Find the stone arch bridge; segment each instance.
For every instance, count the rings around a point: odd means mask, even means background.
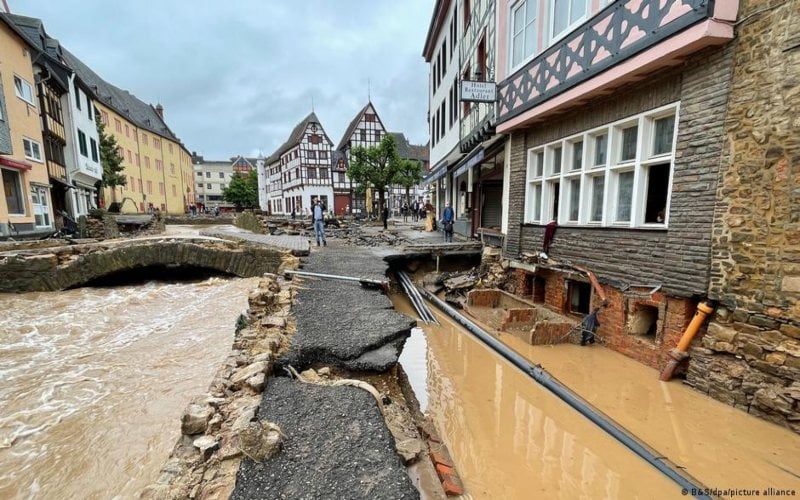
[[[267,272],[276,273],[286,258],[292,259],[288,252],[279,249],[256,244],[201,237],[183,238],[156,237],[124,240],[108,240],[103,242],[72,245],[47,246],[35,248],[23,247],[12,250],[0,251],[0,292],[55,291],[78,287],[97,279],[123,271],[156,267],[187,267],[207,269],[240,277],[259,276]]]

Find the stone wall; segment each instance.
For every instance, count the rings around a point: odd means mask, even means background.
[[[257,276],[267,272],[277,272],[286,259],[290,258],[288,253],[269,248],[225,241],[194,240],[190,239],[160,240],[150,239],[146,240],[114,240],[104,243],[76,245],[35,250],[15,251],[0,254],[0,292],[55,291],[79,286],[94,279],[125,270],[158,266],[180,266],[210,269],[241,277]]]
[[[726,138],[722,155],[714,218],[709,296],[722,304],[700,347],[693,350],[687,381],[696,388],[720,400],[800,432],[800,243],[800,78],[800,0],[741,0],[740,19],[755,14],[738,27],[735,45],[733,78],[725,127]]]
[[[512,257],[541,250],[544,226],[523,224],[526,181],[526,151],[530,148],[680,100],[678,133],[673,174],[669,230],[638,230],[607,228],[558,228],[550,250],[551,258],[579,263],[592,269],[601,281],[613,284],[663,285],[664,292],[685,297],[705,295],[707,290],[710,241],[720,151],[722,146],[725,107],[730,78],[731,46],[701,50],[676,69],[666,70],[628,88],[618,90],[608,97],[596,100],[567,115],[511,134],[511,154],[509,226],[506,251]]]

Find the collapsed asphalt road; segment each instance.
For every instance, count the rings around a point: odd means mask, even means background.
[[[259,419],[274,422],[280,426],[285,437],[281,452],[261,464],[245,458],[239,470],[233,498],[350,499],[419,498],[419,493],[412,483],[395,450],[395,444],[374,398],[365,391],[351,387],[316,386],[284,377],[268,379],[258,414]],[[304,278],[292,309],[297,328],[289,352],[277,360],[278,372],[290,365],[299,371],[312,366],[325,366],[353,371],[385,371],[395,364],[415,321],[394,311],[388,298],[379,290],[364,289],[356,283]],[[380,257],[364,248],[336,248],[331,246],[311,254],[306,260],[303,270],[307,271],[381,279],[385,278],[386,264]]]

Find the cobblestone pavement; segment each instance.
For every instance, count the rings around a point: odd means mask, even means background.
[[[222,227],[216,227],[218,228],[201,230],[200,234],[204,236],[216,237],[224,239],[232,239],[240,241],[246,241],[289,250],[296,256],[304,256],[309,254],[310,250],[310,246],[308,238],[304,236],[294,235],[262,235],[240,230],[234,227],[230,229]]]

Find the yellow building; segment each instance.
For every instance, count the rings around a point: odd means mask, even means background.
[[[123,163],[127,184],[113,190],[106,188],[103,194],[106,206],[115,201],[122,204],[120,210],[124,213],[141,213],[156,209],[164,213],[183,214],[194,199],[191,154],[166,124],[163,117],[163,108],[159,105],[154,107],[143,102],[128,92],[106,82],[72,54],[64,49],[64,57],[67,63],[83,81],[92,87],[97,98],[96,108],[105,126],[106,133],[115,137]]]
[[[45,159],[31,54],[27,44],[8,24],[0,21],[0,112],[0,169],[3,195],[0,201],[0,237],[53,232],[53,219],[50,186]]]

